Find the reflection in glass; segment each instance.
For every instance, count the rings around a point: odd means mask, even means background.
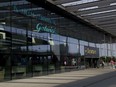
[[[78,45],[76,44],[68,44],[68,50],[69,54],[77,54],[78,52]]]
[[[87,41],[79,40],[80,41],[80,45],[88,46],[88,42]]]
[[[73,38],[68,37],[68,42],[71,43],[78,44],[78,40]]]

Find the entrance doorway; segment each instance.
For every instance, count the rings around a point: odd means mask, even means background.
[[[87,68],[96,68],[97,66],[97,62],[99,58],[85,58],[85,63]]]

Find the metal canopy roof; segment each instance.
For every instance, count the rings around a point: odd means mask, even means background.
[[[101,29],[108,32],[109,33],[110,33],[115,36],[116,36],[116,28],[115,30],[116,26],[116,0],[46,0],[49,2],[55,5],[56,5],[61,8],[65,10],[78,17],[79,17],[88,22],[88,21],[92,24],[98,27],[100,27],[100,29]]]

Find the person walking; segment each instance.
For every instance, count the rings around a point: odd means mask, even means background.
[[[105,64],[105,63],[102,59],[101,62],[102,68],[104,68]]]
[[[112,58],[110,62],[111,64],[111,68],[114,69],[115,69],[115,63]]]

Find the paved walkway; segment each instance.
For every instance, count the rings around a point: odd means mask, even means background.
[[[108,67],[107,67],[103,69],[102,68],[100,69],[88,69],[76,71],[66,72],[65,73],[53,74],[45,76],[34,77],[30,78],[23,79],[13,80],[5,82],[1,82],[0,85],[0,87],[89,87],[94,84],[97,83],[98,83],[107,79],[109,79],[116,76],[115,69],[111,69]]]

